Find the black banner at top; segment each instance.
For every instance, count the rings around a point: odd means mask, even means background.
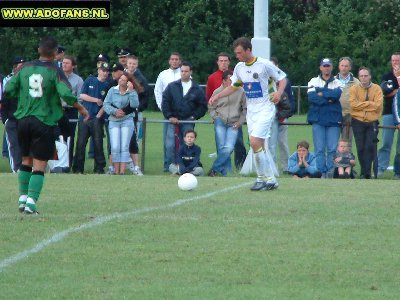
[[[21,1],[17,0],[13,1],[9,0],[4,1],[0,0],[0,26],[15,27],[99,27],[110,26],[110,0],[102,1],[92,1],[88,0],[84,1],[58,0],[52,0],[48,1],[44,0],[25,0]]]

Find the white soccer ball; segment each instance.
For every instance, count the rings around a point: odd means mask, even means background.
[[[196,176],[190,173],[186,173],[182,175],[181,175],[178,180],[178,186],[181,190],[185,191],[189,191],[194,189],[197,187],[198,183]]]

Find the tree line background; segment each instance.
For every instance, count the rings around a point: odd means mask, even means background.
[[[230,1],[225,0],[113,0],[111,4],[111,26],[107,28],[47,28],[0,28],[0,72],[6,74],[10,72],[12,58],[16,55],[22,55],[30,60],[37,57],[37,44],[41,36],[48,34],[54,35],[62,45],[67,46],[67,53],[76,56],[78,60],[78,72],[84,78],[95,73],[95,59],[99,53],[109,54],[113,62],[118,61],[115,52],[117,47],[129,47],[140,60],[140,68],[151,83],[155,81],[160,70],[168,68],[169,52],[179,51],[185,60],[191,61],[194,65],[194,79],[200,83],[205,83],[208,75],[216,69],[216,54],[224,51],[232,54],[233,63],[236,62],[231,47],[233,40],[240,36],[253,37],[253,1],[243,0]],[[336,63],[341,56],[351,56],[354,62],[353,70],[356,74],[358,67],[363,65],[371,68],[374,81],[379,82],[381,77],[390,67],[389,61],[392,53],[400,50],[400,24],[397,14],[400,9],[400,0],[269,0],[269,35],[272,45],[271,54],[279,59],[281,68],[286,72],[294,85],[306,85],[310,78],[318,75],[320,58],[329,57]]]

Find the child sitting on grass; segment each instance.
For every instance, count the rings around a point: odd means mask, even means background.
[[[306,141],[301,141],[297,143],[297,151],[290,156],[288,160],[288,172],[295,178],[320,178],[321,174],[318,170],[316,163],[316,158],[314,154],[309,151],[309,143]]]
[[[179,149],[177,156],[177,164],[170,164],[169,171],[173,174],[179,174],[190,173],[196,176],[204,176],[204,171],[202,165],[200,161],[201,149],[199,146],[195,145],[195,141],[197,137],[197,133],[191,129],[189,129],[184,132],[184,143]]]

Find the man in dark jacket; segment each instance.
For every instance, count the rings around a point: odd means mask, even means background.
[[[199,119],[204,116],[207,110],[207,106],[204,93],[201,87],[191,79],[192,71],[192,65],[188,62],[183,62],[181,66],[181,79],[170,83],[163,93],[162,104],[162,111],[165,118],[169,120],[165,144],[168,165],[172,163],[176,163],[175,130],[177,126],[179,129],[179,141],[180,145],[183,145],[183,139],[182,135],[186,130],[194,128],[194,123],[183,123],[180,121],[193,121]]]
[[[18,141],[17,132],[17,121],[14,114],[17,109],[18,99],[11,98],[3,96],[0,101],[1,105],[1,116],[2,120],[5,125],[5,136],[6,140],[7,148],[9,152],[9,159],[11,170],[14,174],[18,171],[21,165],[22,161],[22,156],[20,148]],[[3,91],[7,83],[10,80],[26,60],[21,56],[15,56],[13,60],[13,65],[12,72],[6,77],[2,81],[3,87]]]

